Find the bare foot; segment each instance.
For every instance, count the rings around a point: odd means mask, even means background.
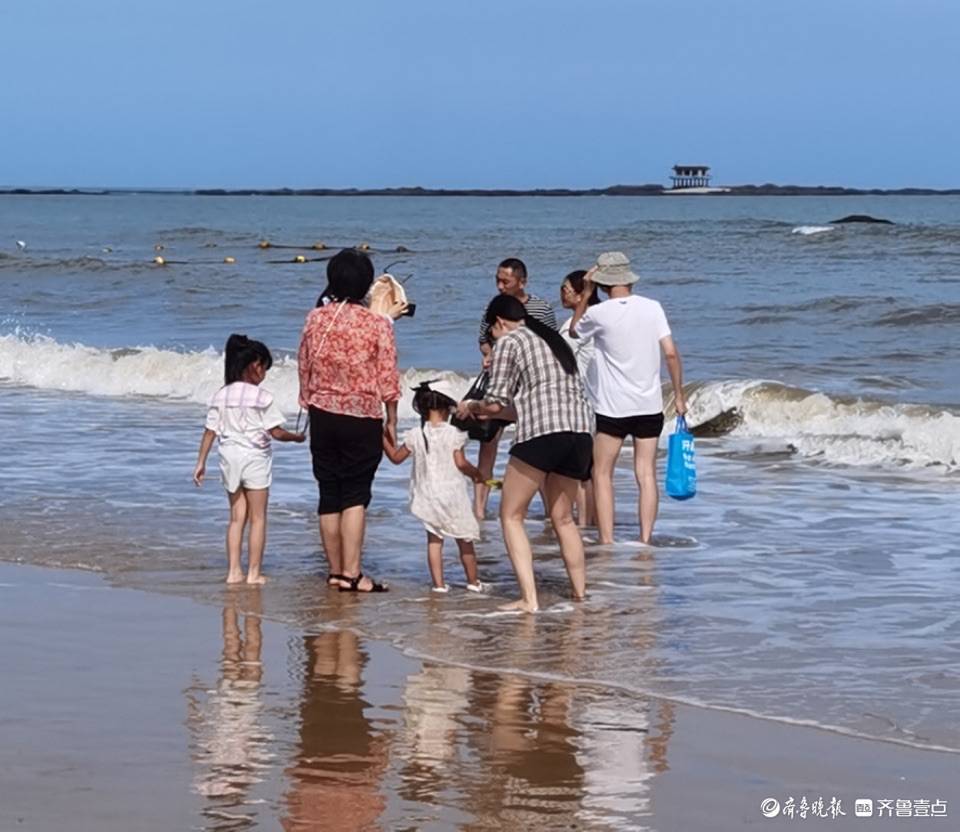
[[[499,606],[498,609],[505,612],[516,611],[531,613],[537,612],[539,608],[537,604],[531,604],[522,600],[512,602]]]
[[[248,575],[245,582],[249,585],[262,585],[266,584],[268,580],[267,576],[260,574],[256,575]]]
[[[244,582],[244,576],[242,572],[235,573],[229,572],[226,578],[226,584],[236,584]]]

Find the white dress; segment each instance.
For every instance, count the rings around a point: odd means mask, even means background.
[[[423,522],[426,530],[438,536],[464,540],[479,540],[480,535],[478,522],[474,514],[467,478],[455,465],[454,452],[463,448],[468,439],[467,434],[446,423],[435,425],[427,423],[422,427],[412,428],[404,434],[403,443],[413,455],[413,470],[410,483],[411,512]]]

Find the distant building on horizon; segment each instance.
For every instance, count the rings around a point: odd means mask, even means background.
[[[663,194],[699,194],[726,193],[731,190],[727,188],[710,186],[710,166],[700,165],[673,165],[673,174],[670,178],[673,184],[671,188],[663,190]]]

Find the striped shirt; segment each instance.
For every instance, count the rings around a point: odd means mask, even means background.
[[[546,301],[530,293],[524,305],[529,315],[554,329],[559,329],[552,306]],[[488,325],[484,316],[481,320],[479,332],[479,344],[493,344],[493,340],[489,333],[490,326]]]
[[[579,373],[568,375],[543,339],[523,325],[497,340],[493,353],[489,385],[484,400],[507,406],[513,403],[517,412],[516,442],[520,443],[540,436],[561,432],[591,433],[593,428],[592,412],[586,400]]]

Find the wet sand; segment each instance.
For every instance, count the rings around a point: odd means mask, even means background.
[[[859,824],[852,807],[857,798],[945,800],[953,817],[959,757],[649,698],[417,660],[388,645],[329,627],[300,631],[263,619],[257,589],[222,590],[219,606],[110,586],[95,574],[0,564],[0,830],[172,830],[555,829],[733,830],[747,828],[790,828],[803,821],[761,816],[761,800],[840,798],[844,817],[813,824]],[[910,826],[953,828],[956,819],[909,819]]]

